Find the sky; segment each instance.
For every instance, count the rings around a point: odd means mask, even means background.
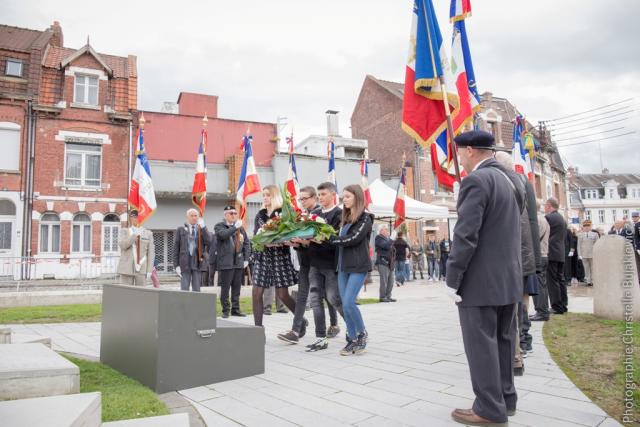
[[[326,109],[340,110],[340,134],[350,137],[349,120],[366,74],[397,82],[403,81],[413,3],[409,0],[327,0],[316,2],[300,0],[240,1],[130,1],[112,0],[104,4],[73,0],[58,2],[41,0],[1,0],[0,23],[44,31],[55,19],[61,23],[66,47],[80,48],[90,35],[91,45],[99,52],[117,55],[137,55],[139,109],[159,111],[164,101],[176,101],[180,90],[218,95],[220,118],[272,122],[284,116],[282,134],[293,133],[297,142],[312,134],[326,134]],[[579,121],[555,127],[564,131],[561,152],[566,165],[578,166],[582,173],[597,173],[604,167],[615,173],[640,173],[640,49],[639,0],[596,1],[574,0],[475,0],[467,25],[478,88],[508,99],[532,122],[559,118],[625,100],[628,111],[615,126],[599,126],[609,120],[591,122],[589,114],[572,117]],[[451,26],[448,22],[449,0],[433,0],[445,41],[450,39]],[[567,145],[630,132],[636,133],[587,144]],[[616,107],[595,110],[602,114]]]

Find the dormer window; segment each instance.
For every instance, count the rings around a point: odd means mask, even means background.
[[[8,59],[7,58],[6,63],[5,73],[7,76],[22,77],[23,73],[23,65],[22,61],[15,59]]]
[[[98,84],[99,80],[97,76],[76,74],[75,79],[75,85],[74,102],[80,104],[95,106],[98,106]]]

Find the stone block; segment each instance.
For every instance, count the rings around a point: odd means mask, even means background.
[[[51,339],[52,338],[33,334],[24,334],[12,333],[11,338],[11,343],[14,344],[40,343],[43,344],[49,348],[51,348]]]
[[[169,415],[134,419],[109,422],[102,424],[103,427],[190,427],[188,414],[184,413],[180,413],[178,414],[173,414]]]
[[[0,402],[0,424],[4,427],[96,427],[101,426],[101,394],[98,392],[88,393],[42,397]]]
[[[21,399],[66,394],[79,393],[79,368],[75,365],[41,343],[34,344],[16,344],[0,346],[0,400]]]
[[[0,328],[0,344],[10,344],[11,342],[11,334],[12,332],[10,328]]]
[[[640,290],[634,250],[632,246],[625,238],[615,235],[605,235],[595,243],[593,250],[593,269],[592,273],[594,289],[593,297],[594,303],[594,314],[598,317],[615,320],[625,320],[625,316],[631,316],[635,322],[640,319]]]

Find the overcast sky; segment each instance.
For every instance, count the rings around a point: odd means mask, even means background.
[[[274,122],[278,116],[286,116],[297,141],[311,134],[326,134],[325,110],[341,110],[341,134],[350,136],[349,120],[365,75],[400,82],[404,78],[412,4],[410,0],[238,1],[111,1],[99,4],[85,1],[1,0],[0,21],[4,24],[43,30],[55,20],[61,21],[66,47],[80,48],[89,36],[96,51],[118,55],[134,54],[138,57],[139,109],[159,110],[163,101],[176,101],[180,90],[219,95],[219,117]],[[474,14],[467,22],[478,88],[508,99],[533,122],[565,116],[633,97],[626,120],[611,126],[581,130],[581,126],[574,127],[576,139],[566,140],[565,145],[633,131],[638,133],[601,142],[603,165],[613,172],[640,172],[640,49],[637,44],[640,39],[640,0],[593,1],[575,0],[472,0]],[[561,152],[567,163],[579,166],[582,173],[600,171],[598,143],[562,147]],[[451,27],[448,21],[449,0],[433,0],[445,41],[450,39]],[[621,131],[605,132],[621,126]]]

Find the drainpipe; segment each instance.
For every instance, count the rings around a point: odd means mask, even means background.
[[[34,166],[35,123],[36,122],[31,99],[27,103],[27,138],[25,182],[24,189],[23,218],[22,250],[21,254],[22,258],[21,269],[21,280],[29,280],[31,275],[30,267],[32,228],[33,188]]]

